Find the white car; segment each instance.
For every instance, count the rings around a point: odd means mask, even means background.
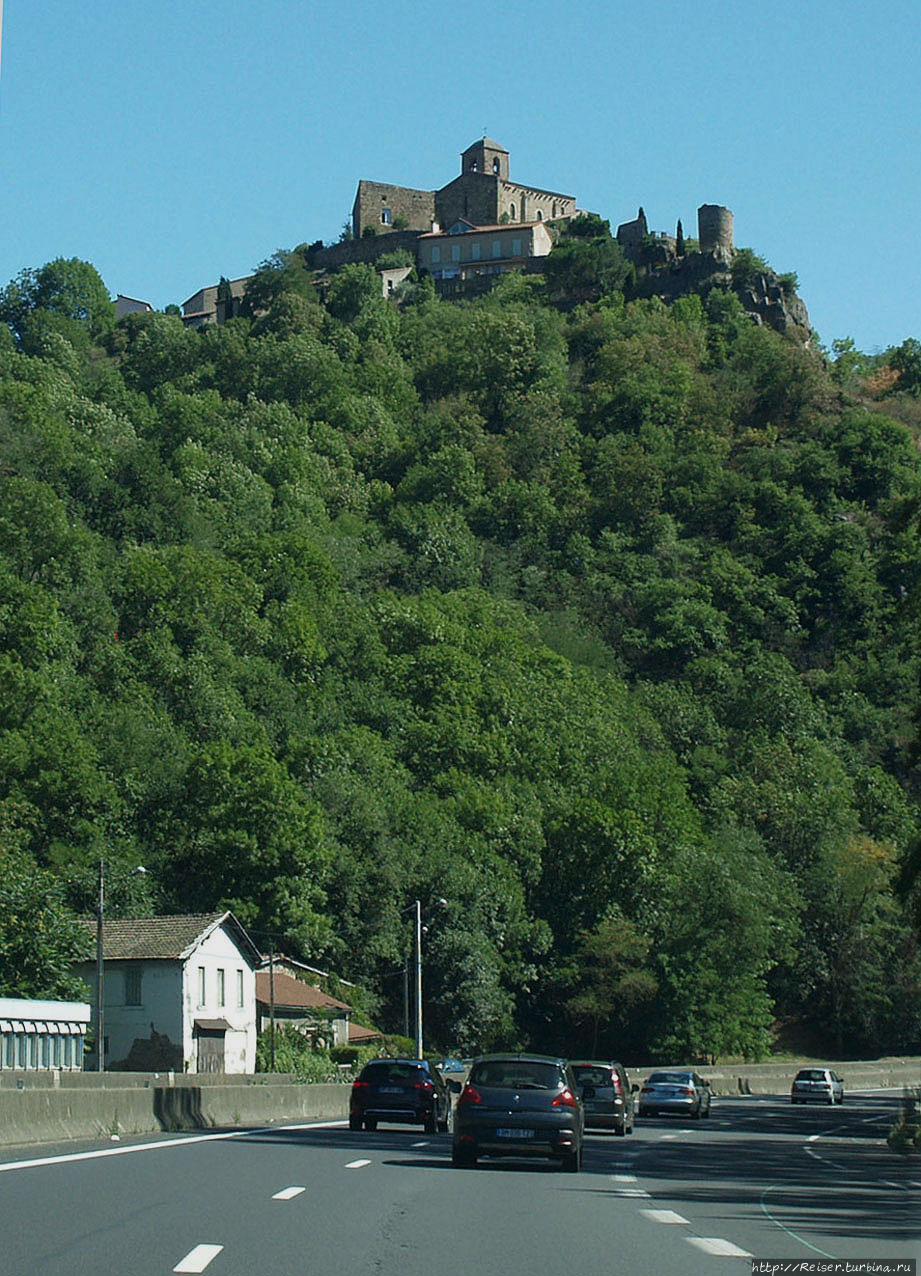
[[[844,1102],[844,1085],[842,1079],[831,1068],[802,1068],[796,1075],[791,1088],[791,1103],[795,1104],[816,1101],[833,1104]]]

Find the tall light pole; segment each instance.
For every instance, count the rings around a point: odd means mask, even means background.
[[[423,1059],[423,1012],[422,989],[422,936],[423,932],[421,912],[421,901],[417,899],[404,913],[412,911],[414,915],[414,938],[415,978],[414,982],[415,1004],[414,1024],[415,1028],[415,1052],[418,1059]],[[443,907],[447,905],[447,900],[441,897],[436,902]],[[404,983],[404,1006],[408,1008],[408,998]]]
[[[100,857],[98,869],[96,964],[96,986],[95,990],[96,1010],[96,1020],[97,1072],[105,1072],[104,1001],[104,879],[105,859]],[[148,870],[139,864],[131,872],[130,876],[145,876]]]
[[[104,930],[104,859],[100,857],[98,869],[96,969],[96,1047],[97,1055],[96,1072],[104,1072],[104,1017],[103,994],[104,967],[103,952]]]
[[[415,960],[416,974],[415,983],[416,1005],[415,1023],[416,1033],[416,1057],[421,1060],[423,1056],[422,997],[422,944],[421,902],[417,899],[414,904],[415,944]]]

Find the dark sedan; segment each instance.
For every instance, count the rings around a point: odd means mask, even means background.
[[[581,1167],[584,1119],[575,1079],[564,1059],[535,1055],[491,1055],[476,1059],[455,1109],[452,1159],[455,1166],[475,1167],[478,1156],[544,1157],[554,1160],[567,1172],[578,1172]]]
[[[451,1096],[444,1079],[428,1061],[408,1058],[375,1059],[366,1065],[351,1088],[349,1124],[351,1130],[374,1130],[380,1121],[423,1125],[426,1134],[448,1130],[451,1110]]]

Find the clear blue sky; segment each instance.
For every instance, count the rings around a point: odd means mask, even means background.
[[[616,225],[644,207],[651,228],[694,234],[699,203],[725,204],[734,211],[736,246],[752,247],[780,271],[796,270],[813,325],[825,344],[848,335],[869,352],[921,335],[921,4],[914,0],[679,0],[488,3],[436,6],[405,0],[371,4],[366,0],[221,0],[216,5],[177,0],[5,0],[0,78],[0,282],[60,255],[91,260],[111,289],[148,300],[157,308],[186,299],[202,285],[246,273],[278,248],[337,238],[361,177],[435,190],[458,173],[460,151],[486,131],[510,152],[512,179],[569,194]]]

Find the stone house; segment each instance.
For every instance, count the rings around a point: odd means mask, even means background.
[[[220,297],[222,283],[202,287],[181,305],[183,324],[187,327],[199,327],[212,322],[223,323],[226,319],[238,316],[247,285],[253,276],[249,275],[238,279],[223,281],[225,288],[230,292],[230,297]]]
[[[214,914],[107,920],[103,931],[103,997],[106,1067],[117,1070],[251,1073],[255,1070],[256,1026],[255,972],[262,957],[245,930],[229,911]],[[91,988],[95,986],[95,960],[78,964],[74,970]],[[96,922],[86,920],[83,924],[95,934]]]

